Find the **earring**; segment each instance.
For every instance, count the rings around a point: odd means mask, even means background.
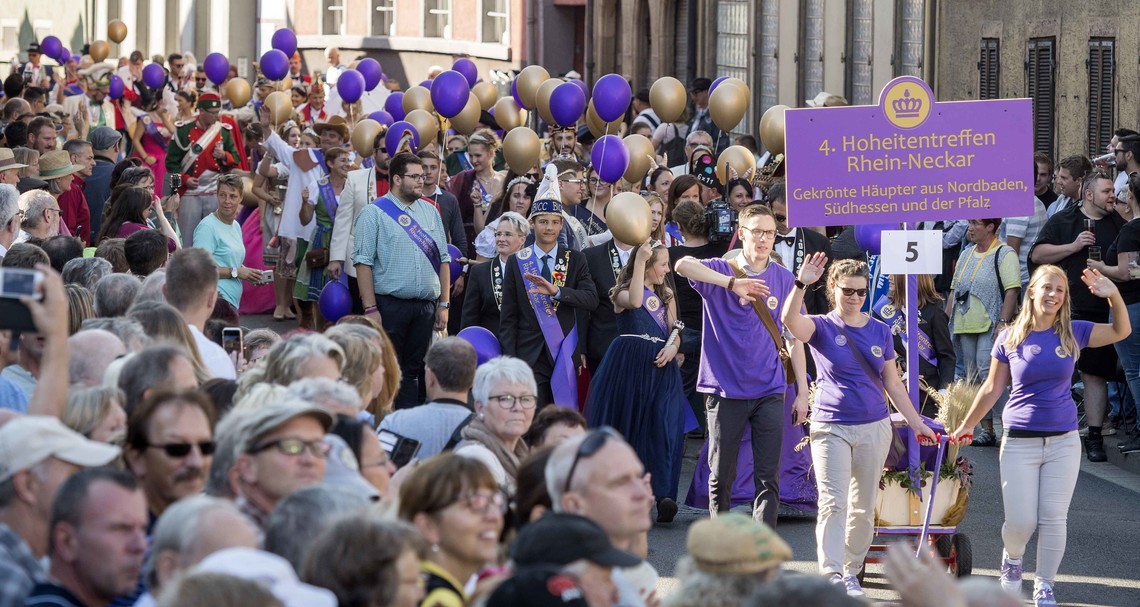
[[[484,419],[484,415],[483,413],[479,413],[478,415],[478,419],[482,420]]]
[[[438,544],[432,544],[431,549],[432,553],[438,553],[440,549]]]

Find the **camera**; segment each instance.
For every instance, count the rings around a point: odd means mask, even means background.
[[[22,296],[28,296],[41,300],[43,296],[38,287],[44,279],[43,273],[35,270],[8,267],[10,268],[0,268],[0,329],[5,330],[35,332],[36,328],[29,309],[18,299]]]
[[[182,186],[182,175],[178,173],[170,173],[170,189],[171,193],[177,192]]]
[[[736,230],[738,221],[738,213],[723,199],[718,199],[709,203],[705,212],[705,217],[707,228],[707,239],[712,243],[730,241]]]

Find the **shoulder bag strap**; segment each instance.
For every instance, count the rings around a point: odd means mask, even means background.
[[[791,364],[790,353],[769,311],[765,309],[759,301],[753,301],[752,304],[755,312],[768,332],[773,341],[785,370],[787,384],[795,383],[795,374]],[[749,278],[739,266],[735,259],[728,262],[737,279]]]
[[[863,370],[873,382],[883,393],[885,402],[888,403],[888,414],[890,409],[889,404],[889,398],[886,392],[885,386],[882,381],[881,374],[876,374],[873,369],[860,350],[855,345],[846,330],[845,324],[839,319],[838,327],[845,340],[847,346],[854,355],[855,360],[858,362]]]
[[[444,452],[452,451],[462,440],[462,432],[473,420],[476,414],[472,413],[467,416],[455,429],[443,449]]]

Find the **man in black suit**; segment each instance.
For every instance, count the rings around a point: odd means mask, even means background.
[[[531,365],[537,385],[540,407],[550,403],[577,408],[577,365],[583,344],[578,333],[586,312],[597,307],[598,296],[582,253],[558,245],[558,237],[563,225],[562,206],[558,195],[556,170],[548,172],[531,207],[530,220],[536,243],[507,258],[504,282],[499,334],[503,354],[519,358]]]
[[[777,231],[773,251],[779,255],[783,266],[796,275],[805,258],[817,252],[823,252],[831,261],[832,253],[831,245],[827,237],[812,229],[800,228],[789,228],[787,222],[786,190],[784,183],[778,182],[769,189],[768,196],[769,204],[777,224]],[[831,308],[826,296],[825,281],[821,280],[810,286],[805,294],[804,303],[808,314],[827,314]]]
[[[616,284],[617,277],[622,269],[628,262],[633,247],[615,239],[583,250],[589,271],[598,292],[598,305],[588,313],[588,322],[584,325],[585,331],[581,338],[585,344],[586,364],[591,374],[596,373],[610,344],[618,336],[614,308],[609,294]]]
[[[468,275],[468,285],[462,312],[461,327],[478,326],[486,328],[498,337],[500,332],[500,315],[506,271],[506,264],[510,257],[521,249],[530,231],[529,224],[526,219],[517,213],[507,212],[500,217],[495,232],[495,245],[497,255],[491,260],[471,266]]]

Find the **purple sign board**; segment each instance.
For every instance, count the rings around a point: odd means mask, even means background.
[[[935,102],[931,90],[923,80],[905,75],[889,82],[880,94],[879,105],[792,109],[785,111],[788,224],[795,226],[903,223],[958,219],[1025,216],[1033,214],[1034,172],[1030,99]]]

